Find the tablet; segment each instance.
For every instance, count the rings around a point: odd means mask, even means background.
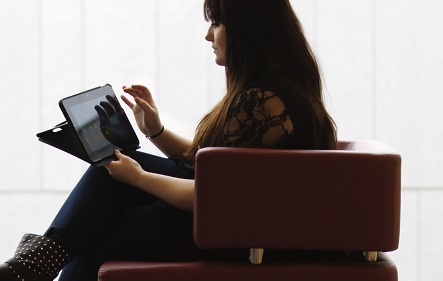
[[[113,159],[115,148],[122,151],[139,149],[139,141],[130,123],[113,90],[111,85],[107,84],[60,100],[59,105],[69,125],[72,126],[83,146],[88,156],[92,162],[97,162],[102,161],[107,158]]]

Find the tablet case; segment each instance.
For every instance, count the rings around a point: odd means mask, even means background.
[[[102,159],[97,162],[93,162],[88,156],[86,152],[73,127],[69,125],[67,121],[66,121],[57,125],[51,129],[37,134],[38,139],[42,142],[52,146],[68,153],[88,163],[98,166],[100,166],[109,161],[115,159],[113,156]]]
[[[37,134],[38,139],[42,142],[57,148],[70,154],[76,157],[89,163],[93,164],[89,158],[74,130],[68,123],[69,122],[65,121],[57,125],[51,129]]]
[[[53,128],[39,133],[37,134],[38,140],[59,149],[72,155],[88,163],[93,165],[100,166],[108,162],[116,159],[114,155],[109,156],[101,159],[97,161],[92,160],[89,156],[75,129],[73,125],[70,121],[64,121]],[[137,150],[141,147],[137,143],[137,145],[131,148],[125,149],[120,152],[124,153],[127,151]],[[86,93],[90,91],[102,88],[102,87],[98,87],[87,91],[82,93]],[[108,86],[112,89],[111,85],[107,84],[103,87]],[[70,97],[79,96],[81,93]]]

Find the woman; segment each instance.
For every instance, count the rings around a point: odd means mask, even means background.
[[[64,267],[60,280],[96,280],[99,266],[104,261],[114,259],[172,261],[198,259],[199,253],[192,240],[193,178],[193,166],[195,154],[199,148],[211,146],[228,146],[309,149],[334,149],[336,144],[336,135],[334,122],[326,111],[322,101],[322,85],[317,64],[303,33],[301,26],[288,0],[204,0],[204,11],[206,20],[212,22],[205,39],[212,43],[216,63],[226,68],[227,94],[201,121],[197,128],[194,140],[190,142],[163,127],[155,104],[148,89],[140,85],[122,88],[133,100],[122,95],[123,101],[132,109],[140,129],[168,158],[162,158],[137,152],[125,155],[115,151],[117,160],[106,164],[106,168],[90,167],[70,195],[44,236],[28,234],[23,237],[14,257],[0,267],[0,281],[25,280],[53,280]]]

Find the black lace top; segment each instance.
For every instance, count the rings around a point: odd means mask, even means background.
[[[285,105],[278,95],[271,91],[266,91],[259,88],[252,88],[243,93],[234,101],[228,114],[223,136],[221,142],[221,146],[233,147],[280,148],[284,148],[289,145],[294,130],[292,121]]]

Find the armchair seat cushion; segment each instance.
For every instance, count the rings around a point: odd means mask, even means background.
[[[107,262],[101,266],[98,281],[145,281],[149,280],[162,281],[244,281],[278,280],[282,281],[291,280],[316,281],[321,280],[336,281],[350,281],[397,280],[397,270],[392,260],[385,253],[379,253],[379,258],[377,262],[369,263],[363,260],[351,261],[344,259],[327,259],[322,261],[306,259],[295,261],[271,262],[260,265],[252,265],[248,261],[240,262],[218,261],[176,262],[143,262],[115,261]]]

